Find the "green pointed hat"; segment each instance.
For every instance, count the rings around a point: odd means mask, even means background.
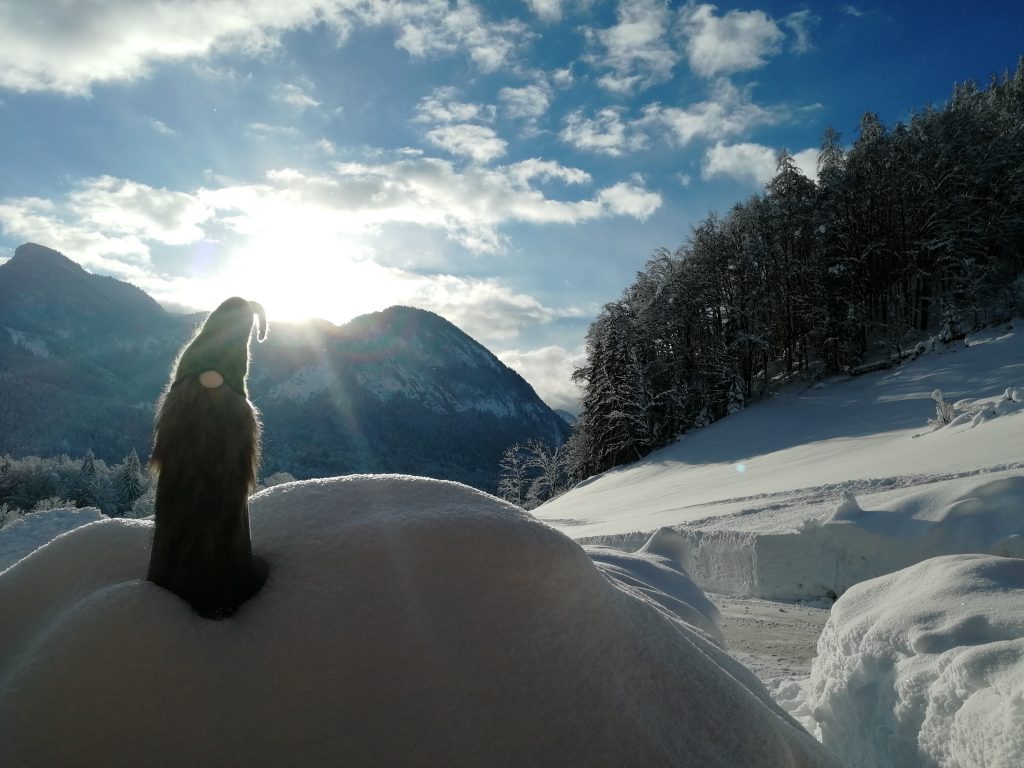
[[[208,371],[216,371],[223,379],[223,383],[243,396],[248,397],[245,385],[249,355],[249,339],[255,316],[258,320],[257,339],[261,342],[266,338],[268,329],[265,310],[259,303],[247,301],[238,297],[232,297],[225,301],[209,315],[196,335],[180,356],[175,371],[173,386],[189,376],[199,376]]]

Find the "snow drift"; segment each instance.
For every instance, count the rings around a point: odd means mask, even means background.
[[[725,594],[795,600],[840,595],[852,585],[943,554],[980,553],[1024,558],[1024,475],[1012,470],[931,482],[889,493],[879,500],[879,509],[864,509],[854,494],[846,491],[825,520],[807,519],[794,531],[779,533],[696,528],[692,527],[665,528],[654,534],[645,548],[674,558],[704,589]]]
[[[937,558],[853,587],[836,602],[819,641],[809,686],[810,727],[849,767],[906,768],[921,766],[1018,766],[1024,751],[1024,560],[977,555],[960,555]]]
[[[28,513],[0,529],[0,572],[61,534],[80,526],[106,518],[96,507],[75,508],[71,507],[63,507],[57,509]]]
[[[610,557],[600,571],[578,545],[525,513],[482,493],[453,483],[394,476],[358,476],[274,486],[253,498],[251,509],[254,547],[271,562],[271,576],[261,592],[229,620],[201,620],[177,597],[144,580],[152,527],[146,521],[104,520],[65,533],[0,575],[0,765],[281,765],[285,764],[833,766],[829,754],[772,702],[762,685],[703,631],[678,618],[686,614],[713,632],[714,615],[700,602],[698,590],[664,558],[638,556],[629,562]]]

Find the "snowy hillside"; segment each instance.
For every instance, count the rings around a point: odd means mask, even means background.
[[[659,528],[658,551],[675,555],[702,588],[725,593],[784,598],[816,598],[843,591],[852,584],[942,554],[967,551],[1021,556],[1024,528],[1024,403],[1020,403],[1024,374],[1024,324],[1018,323],[968,337],[966,344],[940,345],[898,368],[854,378],[833,378],[800,390],[788,390],[698,431],[634,464],[605,472],[533,512],[571,537],[636,549]],[[965,413],[940,430],[927,424],[937,411],[932,395],[936,389]]]
[[[463,485],[398,476],[355,476],[277,486],[254,497],[251,507],[254,548],[272,564],[268,583],[236,615],[217,623],[198,618],[183,600],[144,580],[152,529],[150,521],[101,520],[65,533],[0,575],[0,764],[13,766],[350,765],[568,765],[833,766],[829,753],[772,702],[762,684],[717,645],[716,611],[668,558],[583,549],[522,511]]]

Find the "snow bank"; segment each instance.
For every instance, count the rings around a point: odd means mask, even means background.
[[[853,587],[836,602],[820,639],[810,681],[809,706],[816,735],[851,767],[908,768],[919,766],[1010,768],[1024,764],[1024,561],[980,555],[940,557]]]
[[[404,765],[834,765],[831,757],[771,701],[763,685],[712,641],[714,619],[687,578],[662,558],[594,552],[597,568],[579,546],[525,513],[482,493],[453,483],[392,476],[359,476],[275,486],[254,497],[251,509],[254,546],[272,565],[264,590],[227,621],[200,620],[182,600],[144,580],[152,529],[150,521],[107,519],[62,535],[0,575],[0,765]],[[679,618],[682,614],[703,625],[706,633]]]
[[[1024,558],[1024,475],[1013,471],[966,477],[916,486],[888,495],[883,509],[865,510],[852,493],[843,494],[831,515],[823,521],[809,519],[796,531],[775,534],[723,529],[667,528],[656,534],[658,552],[671,554],[704,590],[727,594],[794,600],[839,595],[854,584],[940,555],[962,553],[985,553]]]
[[[106,518],[96,507],[73,508],[69,507],[26,514],[0,530],[0,572],[58,536],[77,527]]]

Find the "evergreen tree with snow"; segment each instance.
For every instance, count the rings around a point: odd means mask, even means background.
[[[116,474],[117,510],[119,514],[126,514],[131,511],[137,499],[145,493],[148,485],[136,451],[133,449],[125,458]]]

